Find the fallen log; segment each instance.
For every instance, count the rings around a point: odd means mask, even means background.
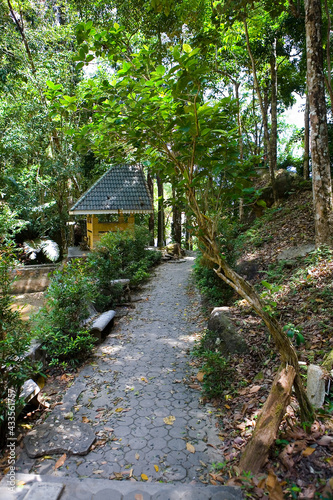
[[[256,426],[252,436],[241,457],[239,468],[241,472],[250,472],[254,474],[258,473],[264,464],[268,455],[269,450],[276,438],[279,427],[285,412],[286,407],[289,401],[291,391],[296,371],[290,364],[287,368],[280,369],[273,382],[271,390],[267,399],[258,418]]]

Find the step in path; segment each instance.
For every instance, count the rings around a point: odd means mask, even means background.
[[[200,319],[198,308],[192,308],[195,295],[187,294],[187,288],[193,260],[189,257],[179,262],[167,262],[156,269],[155,276],[145,287],[133,313],[120,320],[102,345],[96,349],[92,362],[83,367],[64,397],[62,405],[57,405],[43,424],[38,425],[24,440],[24,447],[17,461],[17,470],[21,483],[15,494],[17,499],[96,499],[127,499],[140,500],[153,499],[234,500],[242,498],[240,490],[229,487],[209,485],[209,474],[213,463],[223,462],[214,409],[200,403],[200,391],[189,387],[190,376],[196,373],[189,354]],[[55,467],[57,459],[66,452],[63,466]]]

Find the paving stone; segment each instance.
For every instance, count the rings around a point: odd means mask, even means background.
[[[179,465],[180,466],[173,466],[168,469],[165,473],[165,477],[170,481],[179,481],[185,478],[187,474],[187,472],[185,468]]]
[[[125,426],[117,426],[114,431],[116,438],[123,437],[124,437],[128,436],[130,431],[129,432],[129,427]]]
[[[117,420],[117,425],[121,427],[126,426],[124,427],[128,427],[133,424],[134,420],[133,417],[125,417]]]
[[[130,442],[130,447],[135,450],[139,450],[147,447],[147,440],[142,438],[132,438]]]
[[[165,449],[168,447],[167,436],[163,437],[157,437],[149,440],[148,444],[149,448],[158,449],[164,450]]]
[[[99,491],[93,495],[92,500],[122,500],[123,496],[120,492],[114,489],[109,488],[105,488],[105,489]]]
[[[147,427],[143,427],[141,426],[139,427],[135,427],[131,429],[130,434],[131,436],[138,437],[146,437],[149,435],[150,438],[150,431]]]
[[[151,500],[167,500],[165,499],[172,500],[211,500],[211,496],[209,492],[206,493],[203,487],[196,491],[192,488],[184,491],[179,491],[171,489],[167,491],[160,492],[153,496]],[[222,500],[224,499],[219,499]]]
[[[123,500],[132,500],[136,499],[145,500],[151,500],[151,495],[145,491],[141,489],[137,489],[123,496]]]
[[[77,474],[82,477],[84,477],[92,475],[94,467],[94,464],[89,462],[84,462],[77,467]]]
[[[203,439],[206,435],[206,433],[204,429],[190,429],[187,434],[190,438],[199,440],[203,440]]]
[[[173,438],[168,442],[168,446],[169,446],[171,450],[178,451],[182,451],[186,449],[186,444],[185,440],[181,439]]]
[[[64,488],[64,485],[60,483],[34,483],[29,490],[25,496],[23,500],[39,500],[44,499],[53,500],[57,500],[59,499]]]

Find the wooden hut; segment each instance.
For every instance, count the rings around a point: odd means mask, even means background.
[[[87,215],[87,242],[90,249],[94,248],[96,243],[104,233],[111,231],[122,230],[133,227],[135,222],[135,214],[152,213],[153,209],[152,201],[146,181],[142,170],[139,166],[123,164],[112,167],[89,189],[85,192],[69,211],[70,215]]]

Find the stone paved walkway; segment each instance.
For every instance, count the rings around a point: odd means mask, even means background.
[[[197,328],[196,319],[188,313],[190,297],[186,292],[193,259],[187,258],[183,262],[163,264],[156,269],[156,276],[143,288],[141,301],[136,303],[133,313],[123,318],[97,350],[92,363],[83,368],[64,398],[62,406],[57,406],[47,420],[56,424],[71,412],[73,422],[78,424],[84,422],[95,432],[97,440],[86,456],[68,455],[62,468],[54,469],[55,462],[60,455],[39,459],[30,459],[24,449],[18,461],[18,472],[77,478],[106,479],[120,479],[120,474],[141,481],[147,478],[152,481],[191,483],[200,483],[207,478],[212,462],[222,461],[222,457],[215,448],[219,443],[214,412],[209,406],[199,404],[200,392],[183,383],[193,372],[188,352],[193,345],[193,334]]]

